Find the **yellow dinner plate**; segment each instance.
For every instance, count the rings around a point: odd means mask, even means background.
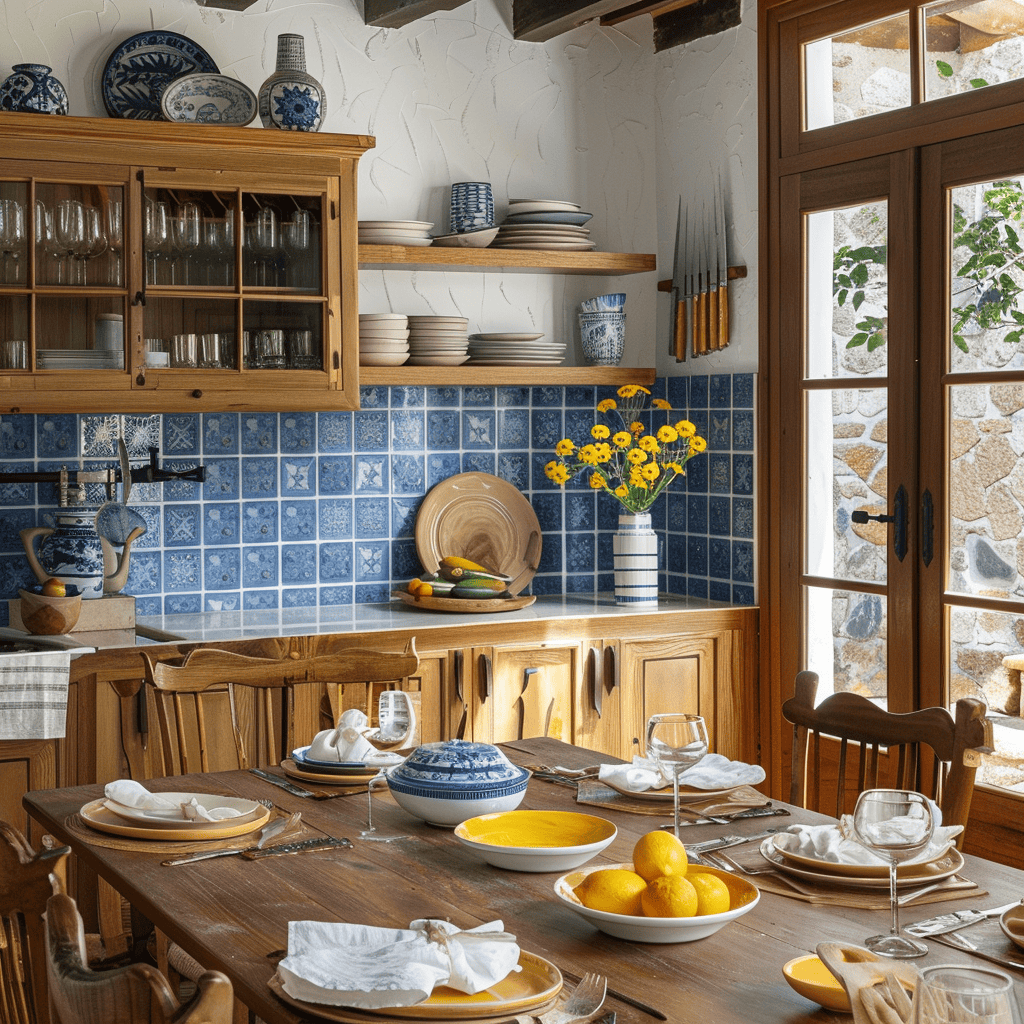
[[[369,769],[365,772],[352,774],[341,774],[311,771],[299,767],[296,761],[290,757],[282,760],[280,766],[286,774],[298,780],[328,783],[337,786],[363,786],[378,775],[377,769]]]
[[[261,815],[240,824],[229,818],[213,827],[197,828],[186,826],[172,828],[148,827],[140,823],[130,824],[105,806],[105,797],[85,804],[78,813],[86,823],[97,830],[111,834],[141,839],[172,841],[214,841],[248,834],[261,828],[270,817],[271,808],[261,807]]]
[[[561,973],[555,965],[532,953],[520,951],[519,972],[513,971],[504,979],[485,991],[469,995],[443,986],[439,987],[423,1002],[410,1006],[370,1009],[334,1006],[296,1000],[287,994],[277,976],[271,979],[270,986],[280,998],[294,1006],[322,1017],[343,1022],[358,1021],[380,1022],[382,1018],[406,1020],[487,1022],[508,1020],[509,1016],[525,1013],[538,1014],[553,1006],[563,984]]]

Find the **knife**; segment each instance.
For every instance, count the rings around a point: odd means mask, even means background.
[[[778,829],[772,828],[750,836],[726,836],[716,839],[694,844],[684,844],[688,852],[703,853],[762,840],[781,831]]]
[[[251,860],[275,856],[342,848],[351,848],[353,844],[349,839],[345,838],[322,837],[298,842],[259,849],[247,849],[241,852],[244,858]]]
[[[729,822],[746,819],[775,816],[788,816],[791,812],[783,808],[777,808],[768,804],[746,810],[723,815]],[[685,822],[680,822],[680,825],[718,824],[721,820],[716,817],[701,817]]]
[[[718,174],[718,200],[716,210],[719,261],[718,259],[719,295],[718,314],[719,320],[718,329],[718,348],[725,348],[729,343],[728,290],[728,255],[724,192],[722,187],[721,172]]]
[[[717,334],[718,328],[718,279],[715,225],[715,209],[714,184],[710,185],[711,196],[709,200],[706,194],[703,210],[706,277],[706,289],[708,293],[706,347],[709,352],[719,349]]]
[[[999,916],[1008,910],[1020,905],[1024,900],[987,910],[970,910],[958,911],[925,920],[905,927],[904,932],[920,937],[947,934],[994,916]]]
[[[672,282],[672,314],[670,320],[672,327],[670,333],[670,353],[677,362],[685,362],[687,346],[686,323],[686,300],[683,294],[682,280],[684,275],[687,258],[684,248],[686,232],[682,199],[680,194],[678,206]],[[688,220],[688,210],[685,214]]]
[[[278,776],[258,768],[251,768],[248,772],[268,782],[281,788],[295,796],[304,797],[312,797],[316,795],[311,791],[300,787]]]

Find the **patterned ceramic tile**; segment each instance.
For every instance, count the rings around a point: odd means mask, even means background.
[[[136,504],[132,499],[131,506],[132,510],[142,517],[146,523],[145,533],[134,542],[133,552],[143,549],[159,548],[164,544],[161,513],[164,507],[157,505]]]
[[[509,409],[498,412],[498,419],[497,445],[499,449],[519,449],[528,447],[530,440],[530,431],[529,412],[525,409]]]
[[[354,446],[356,451],[387,451],[388,445],[388,412],[366,411],[364,406],[364,410],[354,413],[354,425],[355,429]]]
[[[710,376],[709,387],[709,406],[716,409],[731,408],[732,404],[732,376],[727,374],[716,374]]]
[[[117,441],[120,430],[120,417],[113,415],[82,415],[80,419],[81,440],[80,445],[80,453],[86,457],[115,457],[117,450]]]
[[[391,460],[392,490],[397,493],[416,494],[423,494],[426,488],[424,466],[424,457],[421,453],[414,455],[394,455]]]
[[[164,544],[169,547],[185,546],[186,547],[198,545],[202,542],[200,517],[201,513],[199,504],[176,504],[164,506]]]
[[[227,465],[215,473],[217,479],[212,485],[210,491],[206,491],[206,484],[211,482],[211,468],[206,464],[206,483],[201,484],[193,480],[183,479],[173,479],[163,483],[139,484],[132,488],[131,495],[132,501],[192,501],[199,500],[200,496],[206,497],[227,496],[233,491],[237,497],[237,464],[229,461]],[[194,469],[198,462],[180,462],[167,460],[162,463],[161,467],[170,472],[183,472]],[[231,479],[233,472],[236,478],[232,487]],[[218,492],[217,488],[226,486],[226,490]]]
[[[566,437],[572,439],[578,448],[593,441],[591,430],[596,423],[605,424],[617,430],[618,424],[617,418],[614,413],[607,417],[591,409],[566,409],[564,415],[564,433]]]
[[[687,528],[687,508],[688,496],[681,491],[669,493],[665,498],[667,529],[674,532],[684,532]]]
[[[593,533],[567,533],[565,537],[565,569],[567,573],[574,573],[593,572],[595,565],[595,539]]]
[[[381,386],[364,386],[360,388],[360,405],[362,409],[388,408],[389,402],[389,389]]]
[[[714,535],[727,536],[731,533],[730,501],[729,497],[710,497],[708,504],[708,532]]]
[[[498,408],[516,407],[526,409],[530,402],[530,391],[529,387],[505,386],[498,386],[496,390],[495,401]]]
[[[495,475],[496,461],[494,452],[466,452],[462,458],[462,472],[477,472]]]
[[[322,495],[343,495],[352,493],[352,469],[353,461],[351,455],[334,455],[330,456],[321,456],[318,461],[318,476],[317,483],[318,493]]]
[[[317,426],[316,413],[287,413],[280,416],[281,453],[297,454],[314,453],[317,449]],[[345,418],[343,423],[328,421],[328,435],[333,432],[336,436],[343,431],[346,443],[350,443],[350,413],[322,415],[334,415]],[[324,419],[320,420],[320,429],[324,430]]]
[[[736,408],[753,408],[754,402],[754,374],[735,374],[733,381],[733,403]]]
[[[671,405],[673,409],[683,411],[687,409],[689,405],[688,392],[688,377],[673,377],[667,379],[666,399]]]
[[[708,556],[708,572],[710,576],[719,579],[726,579],[730,578],[731,560],[731,545],[727,538],[713,537],[709,539]]]
[[[278,541],[279,504],[273,501],[242,502],[241,520],[242,540],[245,544],[259,544],[274,543]]]
[[[752,451],[754,447],[754,427],[753,412],[746,410],[738,410],[733,412],[733,436],[732,445],[735,450],[744,451]]]
[[[731,459],[729,455],[715,452],[704,456],[708,466],[708,488],[710,492],[720,494],[728,493],[731,489]]]
[[[353,578],[352,555],[352,543],[340,543],[334,542],[322,544],[319,550],[319,579],[321,583],[351,582]]]
[[[497,466],[496,475],[510,483],[522,492],[529,491],[529,481],[530,459],[528,452],[505,452],[499,451],[497,458]]]
[[[595,387],[591,386],[571,386],[565,388],[564,400],[564,404],[567,408],[574,407],[583,407],[589,409],[593,409],[597,403]]]
[[[231,500],[239,498],[239,459],[210,459],[205,461],[206,477],[203,487],[203,500]]]
[[[282,501],[280,515],[280,529],[282,541],[314,541],[316,537],[317,516],[315,500],[296,501]]]
[[[281,550],[281,578],[283,584],[301,585],[305,584],[310,585],[315,583],[317,579],[317,546],[313,544],[284,544]]]
[[[151,446],[159,449],[161,437],[161,418],[157,415],[126,415],[121,418],[120,428],[130,459],[148,459]]]
[[[684,574],[687,570],[687,545],[686,538],[676,535],[668,535],[665,546],[665,562],[668,572]]]
[[[542,453],[550,453],[558,442],[564,437],[562,415],[561,410],[535,410],[532,414],[532,443],[535,450],[540,449]],[[546,457],[550,460],[551,454]]]
[[[425,413],[419,409],[399,409],[391,412],[391,449],[398,451],[423,450],[425,435]]]
[[[463,388],[462,403],[464,407],[493,407],[495,403],[495,389],[490,387],[484,387],[475,386]]]
[[[691,460],[687,465],[686,472],[686,482],[688,493],[708,492],[708,458],[701,456]]]
[[[384,582],[376,584],[361,584],[356,586],[354,592],[354,599],[357,604],[387,604],[390,599],[390,586]]]
[[[348,498],[342,499],[319,499],[319,538],[324,539],[333,539],[350,538],[353,534],[353,516],[352,499]]]
[[[240,511],[237,503],[207,503],[204,507],[203,537],[206,546],[231,546],[240,543]],[[168,514],[172,512],[178,506],[168,506]]]
[[[390,536],[390,519],[388,498],[355,498],[354,516],[355,537],[360,538],[382,538]]]
[[[348,412],[322,412],[317,414],[317,448],[322,453],[350,451],[352,447],[352,414]],[[282,419],[282,434],[286,422]]]
[[[563,393],[560,387],[541,387],[532,387],[531,400],[531,405],[536,408],[539,407],[552,407],[561,406],[563,402]]]
[[[354,592],[352,586],[328,586],[320,589],[318,601],[322,605],[347,605],[354,603]]]
[[[133,547],[130,556],[128,576],[122,593],[136,595],[157,594],[163,590],[161,570],[162,562],[160,554],[154,551],[139,551]]]
[[[194,594],[169,595],[164,598],[164,614],[172,615],[177,614],[194,614],[203,611],[203,594]]]
[[[212,612],[223,612],[240,610],[241,604],[241,596],[239,592],[234,593],[206,594],[204,600],[204,610]]]
[[[163,606],[163,600],[160,596],[140,597],[136,596],[136,615],[139,617],[156,616],[162,614]]]
[[[166,551],[163,556],[163,575],[165,591],[199,591],[203,585],[202,574],[202,552],[198,549]]]
[[[754,524],[754,516],[753,499],[736,497],[733,501],[733,519],[732,532],[735,537],[742,538],[753,538]]]
[[[732,601],[739,606],[750,607],[755,604],[755,599],[754,588],[750,586],[740,585],[733,585],[732,590]]]
[[[358,455],[355,461],[355,492],[359,494],[374,493],[379,494],[386,493],[388,486],[388,460],[386,455]]]
[[[705,577],[690,575],[687,578],[687,588],[686,592],[689,596],[702,599],[708,599],[708,595],[709,589],[708,584],[709,580]]]
[[[687,546],[687,566],[689,575],[706,576],[708,571],[708,538],[691,535],[688,539]]]
[[[705,375],[696,375],[689,378],[688,389],[688,405],[691,410],[704,409],[708,408],[708,404],[709,378]]]
[[[261,498],[277,495],[278,467],[276,456],[270,457],[250,457],[241,459],[241,492],[243,498]]]
[[[72,414],[56,414],[36,416],[36,441],[39,458],[67,458],[77,455],[78,447],[78,417]],[[9,457],[7,450],[8,440],[5,431],[9,420],[15,420],[20,417],[5,417],[0,424],[0,449],[5,457]],[[14,457],[25,457],[31,455],[30,451],[14,453]]]
[[[557,536],[543,537],[541,554],[538,563],[538,573],[562,573],[564,566],[563,558],[564,554],[564,547],[562,543],[562,537]]]
[[[200,439],[200,426],[198,414],[168,414],[163,417],[163,453],[167,456],[180,456],[199,455],[201,450]]]
[[[269,589],[265,590],[248,590],[242,593],[244,610],[257,609],[276,609],[279,605],[279,595],[277,590]]]
[[[318,591],[314,588],[304,588],[300,589],[284,589],[282,595],[282,607],[288,608],[307,607],[314,607],[318,602]]]
[[[748,541],[736,541],[733,546],[732,559],[732,579],[738,583],[752,583],[754,578],[754,568],[753,545]]]
[[[731,598],[732,585],[725,580],[711,579],[708,583],[708,596],[710,600],[716,601],[729,602]]]
[[[428,476],[427,481],[428,489],[459,472],[460,462],[458,454],[439,454],[433,453],[427,456],[427,468]]]
[[[425,388],[417,386],[395,386],[390,389],[390,404],[392,409],[399,408],[424,407],[425,402]]]
[[[239,415],[234,413],[205,413],[203,417],[203,450],[205,454],[216,456],[235,454],[239,453]]]
[[[596,518],[596,496],[591,490],[586,493],[567,493],[565,500],[565,530],[570,531],[594,530]]]
[[[450,407],[457,407],[461,401],[461,388],[454,386],[448,387],[427,387],[425,401],[427,408]]]
[[[21,530],[37,526],[35,511],[27,509],[13,509],[0,516],[0,553],[15,553],[20,554],[25,550],[20,535]]]
[[[710,420],[707,440],[710,452],[721,452],[730,450],[732,440],[731,433],[731,414],[729,410],[715,410],[710,411]]]
[[[708,498],[703,495],[689,495],[687,501],[687,529],[692,534],[704,534],[708,532]]]
[[[244,550],[242,561],[242,587],[266,587],[277,586],[279,573],[278,562],[278,547],[270,545],[249,545]]]
[[[457,450],[460,444],[460,417],[457,411],[443,409],[427,411],[427,447],[431,452]]]
[[[753,457],[748,455],[734,455],[733,460],[733,467],[732,472],[734,493],[741,495],[753,495]]]
[[[0,506],[12,507],[30,505],[35,506],[35,486],[27,483],[0,483]],[[35,466],[30,462],[4,462],[3,467],[4,471],[13,473],[24,472],[35,472]],[[53,504],[50,500],[47,504]]]
[[[424,570],[419,558],[414,541],[410,540],[398,540],[392,543],[392,577],[401,584],[415,576],[420,575]]]
[[[314,456],[282,456],[280,462],[281,486],[282,496],[301,495],[313,495],[316,484],[315,476],[316,468],[316,461]]]
[[[241,415],[241,450],[243,454],[253,454],[274,453],[278,452],[277,435],[277,415],[272,413],[253,413]]]
[[[421,503],[419,499],[392,498],[391,503],[391,522],[390,535],[394,538],[410,538],[414,536],[416,517]]]
[[[219,548],[206,551],[203,560],[203,591],[220,591],[235,590],[240,586],[241,565],[240,567],[241,553],[239,548]]]

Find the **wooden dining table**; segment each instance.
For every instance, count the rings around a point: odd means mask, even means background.
[[[836,909],[764,892],[754,909],[707,938],[684,944],[642,944],[606,936],[554,895],[555,874],[513,872],[492,867],[458,841],[451,830],[428,825],[400,809],[386,790],[373,793],[373,823],[381,832],[410,837],[390,843],[361,840],[368,813],[366,790],[324,801],[293,796],[244,770],[148,780],[152,791],[206,792],[272,801],[281,814],[300,811],[307,834],[351,838],[352,848],[251,860],[235,856],[164,867],[164,844],[139,842],[120,850],[99,832],[90,842],[76,812],[103,793],[99,785],[29,792],[23,800],[29,814],[77,855],[79,863],[112,884],[144,917],[205,966],[222,971],[231,979],[236,996],[268,1024],[288,1024],[317,1019],[280,999],[269,986],[286,945],[290,920],[340,921],[403,928],[416,918],[442,918],[463,929],[500,919],[523,949],[551,961],[570,979],[594,970],[608,977],[609,994],[602,1012],[615,1011],[617,1024],[647,1024],[660,1018],[679,1024],[790,1024],[837,1019],[788,987],[782,965],[827,941],[861,946],[866,936],[888,930],[889,910]],[[670,802],[665,817],[577,805],[573,788],[532,777],[520,808],[580,810],[613,820],[619,835],[598,858],[610,863],[629,861],[637,838],[672,819]],[[900,914],[904,924],[953,910],[1003,905],[1024,896],[1024,872],[968,855],[962,873],[980,886],[977,898],[907,906]],[[502,749],[515,763],[583,767],[614,759],[548,738],[504,743]],[[724,834],[754,834],[769,826],[830,820],[778,802],[790,816],[684,826],[684,842],[697,842]],[[930,952],[914,966],[985,963],[965,953],[930,941]],[[1012,971],[1019,997],[1024,1005],[1024,971]]]

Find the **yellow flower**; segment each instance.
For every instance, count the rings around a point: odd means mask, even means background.
[[[610,445],[606,442],[600,442],[594,446],[597,456],[597,461],[600,463],[605,463],[611,460],[612,454]]]
[[[652,462],[643,466],[641,469],[642,474],[645,480],[652,482],[657,479],[660,474],[660,470],[657,463]]]
[[[598,412],[603,413],[613,410],[617,408],[617,404],[614,399],[609,398],[601,401],[596,407]]]
[[[657,436],[658,440],[664,444],[670,444],[677,440],[679,435],[676,429],[669,424],[665,424],[658,429]]]
[[[595,439],[602,440],[606,439],[610,436],[611,432],[609,428],[602,424],[597,424],[591,428],[591,434]]]
[[[632,435],[626,431],[620,431],[613,435],[611,441],[619,448],[624,449],[629,447],[632,442]]]
[[[544,468],[544,471],[547,477],[553,479],[553,475],[556,467],[561,464],[553,460],[547,463]]]
[[[638,445],[645,451],[654,454],[658,453],[661,450],[656,438],[650,435],[645,435],[638,440]]]
[[[661,399],[652,399],[651,404],[653,408],[657,408],[663,410],[671,410],[671,404],[665,400]]]
[[[672,470],[675,474],[680,475],[684,474],[683,466],[677,462],[669,462],[665,464],[665,470]]]
[[[566,438],[558,442],[555,447],[556,454],[564,457],[572,454],[575,450],[575,445],[572,440]]]
[[[690,440],[689,444],[692,451],[699,453],[706,450],[707,444],[706,440],[702,437],[698,436],[693,436]]]
[[[569,480],[569,473],[566,467],[562,464],[556,464],[550,475],[550,477],[555,484],[563,485]]]
[[[686,438],[693,437],[696,433],[696,428],[694,424],[687,420],[681,420],[674,425],[680,436]]]
[[[598,461],[596,446],[589,444],[584,446],[580,449],[578,454],[581,461],[589,465],[596,465]]]
[[[624,484],[620,484],[614,491],[615,496],[619,498],[625,498],[628,494],[628,487]]]
[[[649,394],[650,392],[638,385],[631,384],[622,386],[618,389],[617,393],[621,398],[626,399],[633,398],[641,391],[645,391]]]
[[[629,426],[629,431],[636,436],[640,436],[644,432],[645,428],[644,424],[638,421],[634,421]]]
[[[629,484],[633,487],[646,487],[646,483],[642,475],[642,469],[638,466],[633,466],[630,471]]]
[[[605,486],[605,480],[601,473],[594,472],[589,479],[589,484],[592,489],[603,489]]]
[[[626,454],[626,458],[635,466],[647,461],[647,453],[638,448],[633,448]]]

